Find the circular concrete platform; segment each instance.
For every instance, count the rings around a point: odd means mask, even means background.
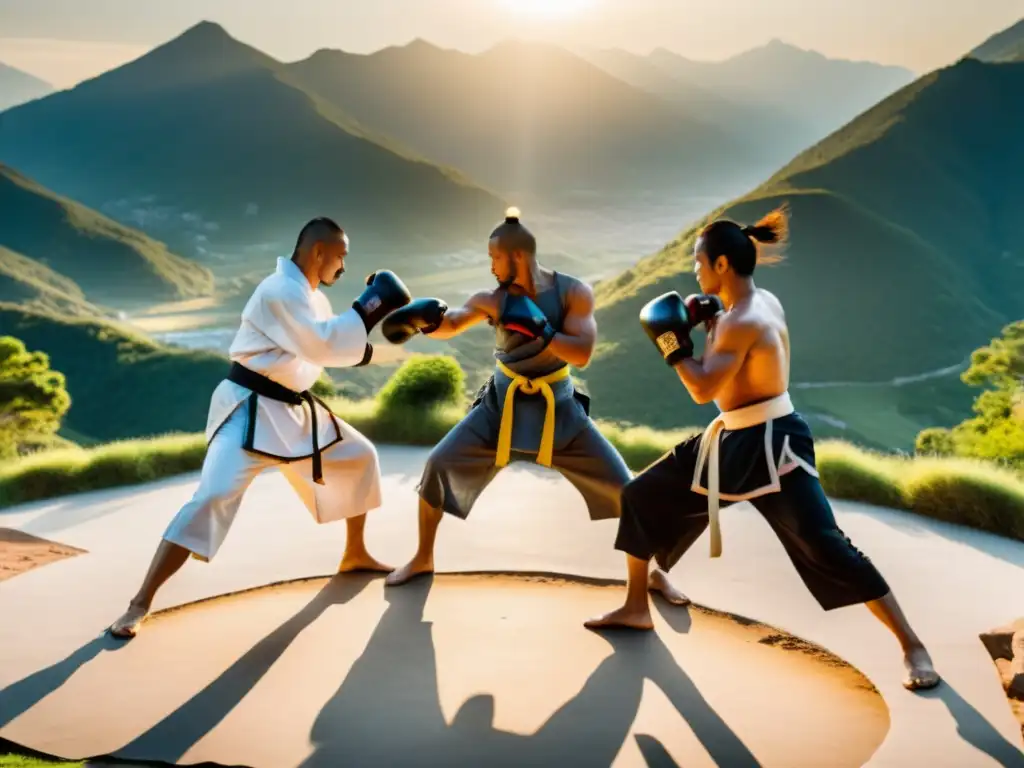
[[[837,767],[863,765],[886,737],[890,718],[882,698],[860,672],[823,650],[764,625],[694,607],[678,608],[654,598],[655,632],[587,631],[581,621],[620,604],[623,585],[565,576],[492,574],[443,574],[386,589],[380,576],[351,575],[293,581],[188,604],[153,615],[133,641],[99,640],[103,648],[67,682],[8,725],[4,736],[25,746],[66,757],[112,756],[134,760],[252,766],[477,765],[633,765]]]

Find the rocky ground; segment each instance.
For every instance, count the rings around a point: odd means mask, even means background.
[[[1022,736],[1024,736],[1024,616],[1010,623],[981,635],[981,639],[992,658],[997,668],[1010,705],[1021,726]]]

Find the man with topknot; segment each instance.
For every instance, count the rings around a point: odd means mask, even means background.
[[[583,280],[545,267],[538,261],[536,238],[521,221],[519,209],[511,208],[489,237],[488,250],[496,286],[473,294],[463,306],[452,311],[439,298],[418,299],[389,315],[382,324],[383,334],[393,343],[403,344],[419,332],[435,339],[450,339],[484,320],[495,328],[495,371],[479,392],[466,417],[433,449],[425,465],[419,488],[419,546],[411,561],[389,574],[386,584],[396,586],[434,570],[433,549],[437,528],[445,512],[465,521],[481,493],[503,467],[514,461],[529,461],[556,470],[580,492],[592,521],[618,518],[622,489],[633,476],[622,457],[599,431],[589,415],[589,398],[575,387],[569,371],[588,365],[597,340],[593,291]],[[673,588],[662,570],[650,572],[648,586],[674,604],[686,604],[689,600]]]

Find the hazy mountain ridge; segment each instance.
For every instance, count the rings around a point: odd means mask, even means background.
[[[0,112],[17,105],[48,95],[56,90],[53,85],[35,76],[13,67],[0,62]]]
[[[707,174],[710,183],[752,157],[740,143],[722,133],[720,127],[618,79],[563,48],[546,44],[507,40],[478,55],[446,50],[420,40],[364,55],[325,49],[289,66],[291,76],[379,134],[389,136],[434,161],[462,169],[468,176],[521,201],[559,201],[572,195],[607,197],[683,187],[696,174]]]
[[[1021,61],[1024,57],[1024,18],[1008,28],[993,35],[967,54],[969,57],[990,63],[1004,63]]]

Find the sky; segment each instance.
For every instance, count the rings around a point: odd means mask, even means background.
[[[281,60],[298,60],[323,47],[363,53],[421,38],[443,47],[476,53],[507,37],[544,40],[572,47],[617,47],[643,54],[662,46],[694,59],[719,60],[777,39],[836,58],[873,61],[904,66],[918,74],[949,64],[990,36],[1024,18],[1024,0],[8,0],[0,0],[0,61],[34,74],[59,87],[67,87],[139,56],[204,19],[221,23],[233,36]]]

